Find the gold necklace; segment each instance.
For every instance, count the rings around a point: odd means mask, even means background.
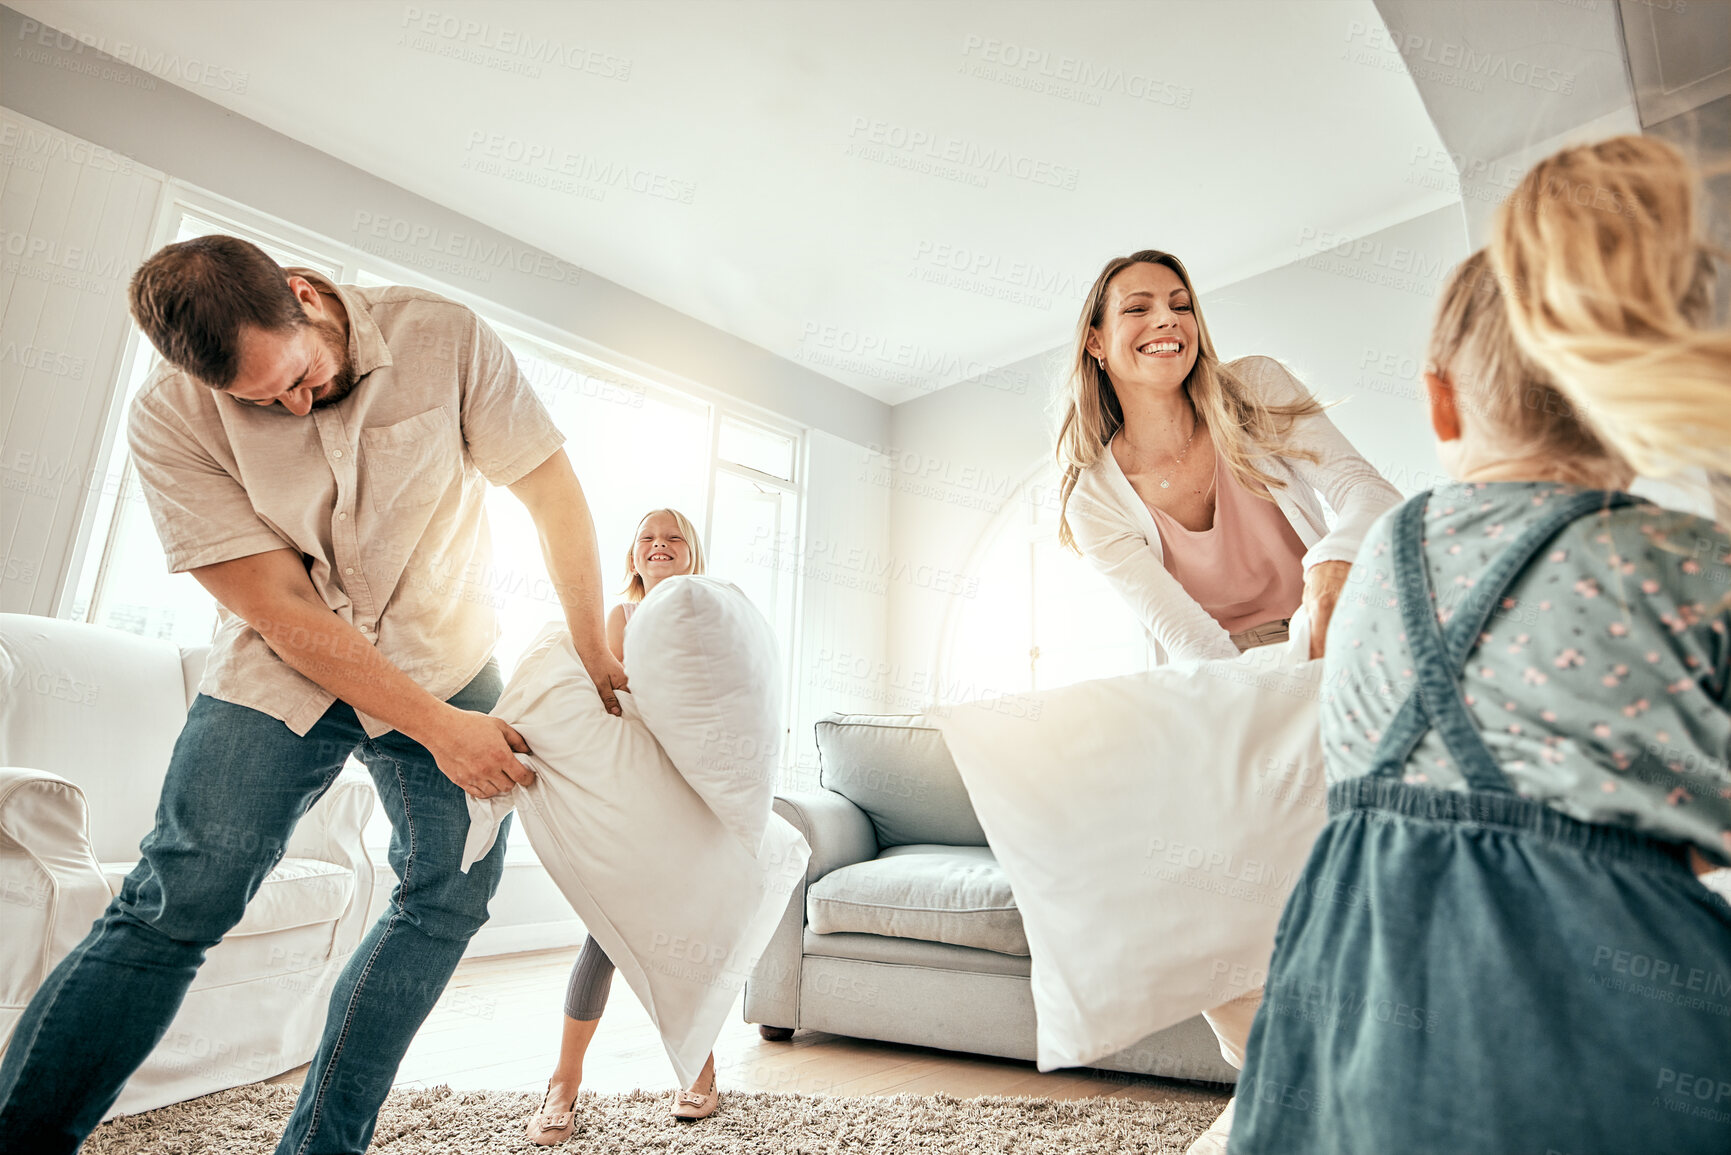
[[[1183,447],[1174,458],[1173,463],[1174,469],[1182,465],[1183,456],[1188,450],[1193,441],[1196,430],[1199,423],[1193,419],[1192,430]],[[1160,477],[1159,484],[1162,489],[1170,489],[1171,485],[1167,477]]]

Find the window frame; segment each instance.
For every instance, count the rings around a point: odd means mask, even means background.
[[[803,544],[806,539],[806,522],[809,512],[801,487],[753,468],[721,459],[719,447],[721,426],[727,416],[712,408],[711,447],[711,468],[705,514],[705,537],[711,538],[719,476],[729,476],[791,496],[794,503],[792,524],[786,536],[776,534],[777,549],[788,549],[794,559],[787,594],[789,603],[785,610],[788,617],[787,637],[780,664],[784,673],[782,691],[784,757],[793,747],[792,728],[798,716],[799,698],[797,667],[803,636],[804,590],[807,565]],[[805,438],[803,432],[792,440],[793,461],[789,469],[797,478],[801,478],[804,465]],[[786,571],[777,566],[771,571],[779,575]]]

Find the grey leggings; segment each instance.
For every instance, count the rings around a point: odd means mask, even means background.
[[[615,968],[611,961],[593,937],[588,936],[571,972],[565,1003],[565,1014],[572,1019],[585,1022],[599,1019],[605,1009]]]

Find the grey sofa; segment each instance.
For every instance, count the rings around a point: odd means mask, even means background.
[[[1026,1060],[1037,1055],[1028,945],[1004,873],[993,855],[940,733],[922,717],[833,714],[816,724],[821,790],[778,795],[774,809],[804,834],[813,851],[807,872],[745,991],[744,1016],[770,1039],[787,1038],[794,1029],[807,1028],[856,1037]],[[1224,1061],[1212,1032],[1199,1015],[1094,1064],[1108,1070],[1212,1082],[1235,1082],[1237,1072]]]

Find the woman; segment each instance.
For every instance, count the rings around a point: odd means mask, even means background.
[[[1059,541],[1077,550],[1104,574],[1141,620],[1160,662],[1234,657],[1246,649],[1288,640],[1290,619],[1303,607],[1312,622],[1311,657],[1320,657],[1329,619],[1366,529],[1401,497],[1328,421],[1317,401],[1277,361],[1251,356],[1228,364],[1219,362],[1186,270],[1172,254],[1147,249],[1109,262],[1095,281],[1078,324],[1069,393],[1059,434],[1058,457],[1063,467]],[[1260,990],[1205,1013],[1229,1062],[1240,1068]],[[1232,1103],[1191,1151],[1223,1151],[1233,1109]],[[1319,491],[1338,517],[1333,532],[1325,526]]]
[[[1716,1153],[1731,1150],[1731,906],[1695,878],[1731,855],[1731,600],[1724,585],[1731,538],[1706,519],[1647,505],[1624,492],[1636,471],[1661,476],[1694,465],[1723,481],[1731,469],[1731,332],[1701,329],[1712,268],[1695,234],[1690,172],[1674,149],[1651,138],[1623,137],[1562,152],[1536,165],[1499,209],[1492,251],[1469,258],[1444,287],[1426,375],[1432,425],[1454,483],[1415,498],[1371,530],[1358,563],[1373,594],[1344,604],[1331,636],[1322,719],[1331,815],[1281,919],[1264,1006],[1256,1019],[1233,1152],[1489,1155],[1517,1151]]]

